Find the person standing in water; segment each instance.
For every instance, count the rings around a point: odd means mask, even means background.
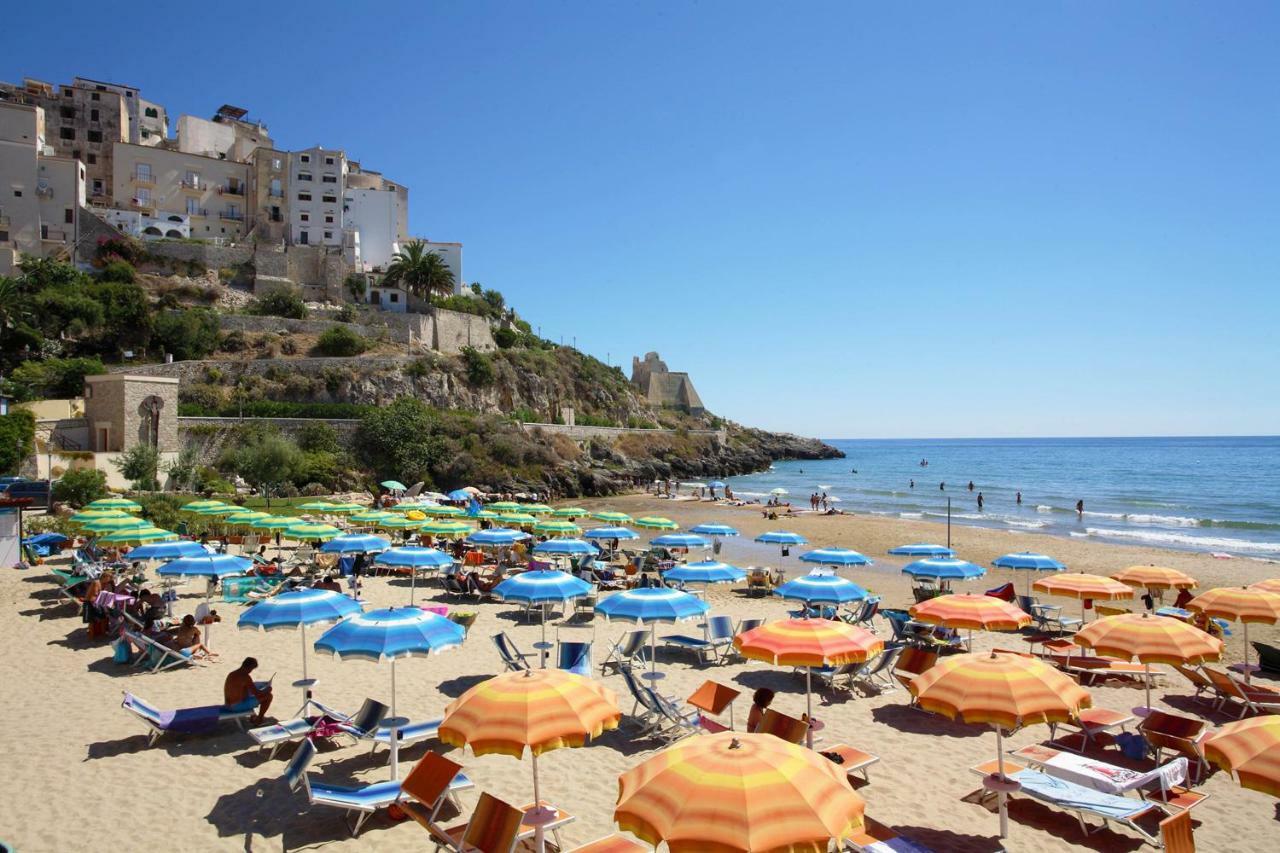
[[[1021,493],[1019,490],[1016,494],[1016,504],[1020,506],[1022,503],[1022,498]]]
[[[971,479],[968,483],[968,490],[972,492],[973,490],[974,492],[974,484],[972,480]]]
[[[983,495],[980,491],[977,495],[977,507],[980,513],[983,509],[984,503],[984,499]]]
[[[910,482],[910,488],[913,489],[914,489],[914,479],[911,479]]]
[[[1084,503],[1082,499],[1079,499],[1076,504],[1076,510],[1079,518],[1083,519],[1082,518],[1084,510]]]
[[[945,491],[945,482],[941,482],[939,486],[940,491]]]

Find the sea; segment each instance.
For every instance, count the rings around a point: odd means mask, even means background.
[[[845,452],[845,459],[776,462],[767,472],[726,479],[738,497],[766,500],[774,489],[785,489],[792,504],[807,509],[810,493],[826,493],[841,510],[910,519],[945,521],[950,504],[951,523],[1245,557],[1280,559],[1280,436],[1251,437],[1043,438],[908,440],[825,440]],[[1084,514],[1076,513],[1077,501],[1083,501]]]

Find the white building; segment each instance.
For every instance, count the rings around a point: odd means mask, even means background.
[[[243,163],[249,161],[254,150],[261,148],[273,149],[273,142],[265,125],[260,122],[247,119],[247,110],[229,105],[222,105],[212,120],[186,115],[180,116],[177,126],[178,150],[191,154]]]
[[[178,238],[191,238],[191,217],[185,213],[165,212],[150,214],[135,210],[108,209],[104,208],[96,211],[100,218],[126,234],[143,239]]]
[[[17,264],[22,254],[45,256],[73,249],[78,233],[80,208],[86,204],[85,168],[77,159],[55,156],[45,141],[44,111],[40,107],[0,101],[0,274],[6,274]]]
[[[292,196],[289,201],[291,243],[309,245],[344,246],[342,205],[348,167],[345,152],[317,147],[291,153],[289,180]]]
[[[348,243],[352,251],[348,252],[347,261],[363,272],[384,270],[401,247],[402,239],[399,229],[401,203],[397,193],[380,189],[358,189],[348,188],[343,195],[342,221],[344,230],[350,232]]]
[[[416,310],[423,304],[421,300],[411,297],[403,288],[393,287],[371,286],[368,293],[368,302],[384,310],[399,313],[403,313],[411,309]],[[439,254],[454,275],[454,295],[463,293],[462,260],[462,244],[454,242],[439,242],[423,240],[425,250]]]

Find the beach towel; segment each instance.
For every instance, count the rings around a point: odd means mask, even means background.
[[[206,732],[215,728],[219,721],[219,716],[222,710],[221,706],[214,705],[159,712],[158,726],[167,732],[189,734]]]

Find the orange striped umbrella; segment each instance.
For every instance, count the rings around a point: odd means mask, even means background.
[[[832,838],[838,842],[862,829],[864,801],[851,787],[842,768],[819,754],[771,735],[725,732],[682,740],[619,776],[619,795],[614,817],[619,826],[655,846],[665,841],[671,853],[744,853],[748,851],[826,851]]]
[[[863,662],[883,652],[884,642],[867,630],[838,621],[823,619],[789,619],[766,624],[734,637],[734,645],[745,658],[767,662],[781,666],[805,667],[806,677],[806,703],[808,719],[812,720],[811,693],[811,671],[813,667],[835,666]],[[807,745],[812,746],[812,730],[807,735]]]
[[[995,597],[981,594],[947,594],[930,599],[912,606],[909,611],[913,619],[926,623],[950,628],[991,631],[1016,631],[1030,624],[1031,616],[1019,608]]]
[[[1126,659],[1136,659],[1145,665],[1148,672],[1145,682],[1147,707],[1150,708],[1150,687],[1149,664],[1162,663],[1173,665],[1196,664],[1218,660],[1223,650],[1223,642],[1187,622],[1174,618],[1147,614],[1127,613],[1099,619],[1077,632],[1073,640],[1077,645],[1093,649],[1101,655]]]
[[[1227,771],[1235,773],[1241,786],[1263,792],[1280,798],[1280,716],[1266,715],[1223,725],[1219,732],[1204,740],[1203,746],[1206,759]]]
[[[1251,623],[1275,625],[1280,619],[1280,593],[1245,587],[1215,588],[1199,595],[1187,604],[1187,609],[1203,613],[1207,616],[1242,622],[1244,629],[1244,668],[1246,684],[1250,681],[1248,629]]]
[[[1013,731],[1027,724],[1066,722],[1078,717],[1081,710],[1092,706],[1091,695],[1071,678],[1038,659],[1027,656],[992,652],[988,654],[966,654],[953,656],[941,661],[912,680],[908,686],[922,708],[968,723],[988,723],[996,729],[998,782],[1008,784],[1004,772],[1002,737],[1004,728]],[[1007,837],[1007,792],[993,785],[999,793],[1001,837]]]
[[[1274,578],[1261,581],[1251,585],[1249,589],[1260,590],[1268,592],[1280,593],[1280,578]]]
[[[1064,573],[1055,575],[1036,581],[1033,585],[1033,589],[1048,594],[1080,600],[1082,604],[1081,609],[1081,621],[1085,618],[1084,600],[1107,601],[1132,598],[1134,594],[1133,589],[1117,580],[1097,575],[1082,573]]]
[[[1111,578],[1133,587],[1161,590],[1174,589],[1192,589],[1198,586],[1198,580],[1178,570],[1152,565],[1134,565],[1111,575]]]
[[[521,758],[527,746],[532,756],[535,807],[528,813],[526,821],[538,827],[538,848],[543,848],[542,827],[555,812],[542,807],[537,768],[539,754],[559,748],[582,746],[588,738],[599,736],[604,730],[617,728],[621,715],[615,693],[588,678],[556,669],[540,669],[508,673],[494,677],[473,687],[447,706],[438,736],[441,742],[461,748],[469,744],[476,755],[495,753]]]

